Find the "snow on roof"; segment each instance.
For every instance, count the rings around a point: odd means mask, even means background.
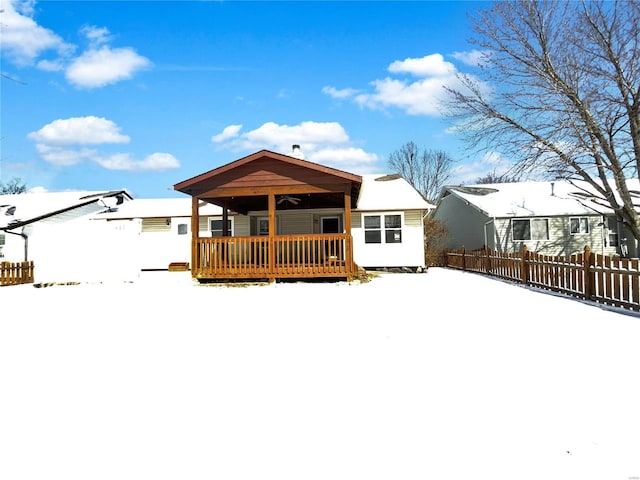
[[[183,198],[165,198],[143,199],[137,199],[127,202],[111,212],[98,215],[94,218],[109,219],[153,218],[166,217],[191,217],[191,197],[185,197]],[[200,215],[222,215],[222,208],[216,205],[205,203],[200,206]]]
[[[457,187],[453,186],[447,187],[445,193],[451,193],[461,198],[491,217],[512,217],[580,215],[607,214],[613,210],[601,200],[597,202],[593,192],[593,188],[583,182],[570,182],[562,180],[545,182],[520,182],[496,184],[486,184]],[[628,180],[629,188],[640,193],[637,181]]]
[[[69,210],[79,206],[94,202],[104,197],[109,197],[122,193],[129,194],[122,190],[112,191],[71,191],[49,192],[29,192],[20,194],[0,195],[0,228],[5,228],[14,223],[19,224],[28,223],[37,219],[54,215],[59,212]]]
[[[403,178],[397,174],[387,175],[382,174],[372,175],[362,175],[362,184],[356,210],[376,211],[377,210],[410,210],[414,209],[427,210],[435,207],[425,200],[417,190]]]

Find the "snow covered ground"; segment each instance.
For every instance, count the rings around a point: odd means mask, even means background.
[[[564,297],[543,293],[474,274],[433,268],[424,274],[385,274],[366,284],[295,283],[242,287],[196,286],[179,272],[147,275],[134,284],[59,286],[36,289],[32,285],[0,288],[0,479],[83,479],[349,480],[362,479],[577,479],[627,480],[640,477],[640,316],[608,310]]]

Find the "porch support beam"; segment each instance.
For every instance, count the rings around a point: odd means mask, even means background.
[[[223,207],[222,212],[222,236],[226,237],[229,236],[228,221],[229,218],[228,213],[228,209],[225,207]]]
[[[268,211],[269,233],[269,246],[268,250],[269,260],[269,282],[271,283],[275,282],[274,272],[275,270],[275,258],[276,254],[275,247],[276,223],[276,197],[274,193],[270,192],[268,195]]]
[[[352,237],[351,202],[351,193],[350,189],[346,189],[344,193],[344,222],[345,232],[347,235],[347,245],[345,245],[345,264],[348,274],[348,281],[352,281],[352,267],[354,263],[353,260],[353,254],[352,241],[350,240]]]
[[[199,269],[199,265],[198,258],[199,260],[198,249],[199,227],[199,201],[198,197],[194,196],[192,198],[191,230],[192,237],[191,248],[191,266],[192,277],[194,277],[196,273]]]

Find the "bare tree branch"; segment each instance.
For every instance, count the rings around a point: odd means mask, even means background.
[[[504,0],[473,18],[474,43],[488,54],[479,75],[460,75],[460,87],[449,90],[449,111],[472,148],[493,150],[513,158],[517,163],[515,174],[522,175],[537,172],[555,178],[583,180],[596,190],[602,201],[612,208],[630,227],[636,239],[640,239],[640,219],[626,183],[628,178],[638,178],[640,163],[640,3],[635,1]]]

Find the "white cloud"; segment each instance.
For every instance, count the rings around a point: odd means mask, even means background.
[[[322,148],[308,155],[307,159],[315,163],[321,164],[358,174],[373,173],[378,170],[375,165],[379,157],[375,154],[367,152],[360,148],[350,147],[336,147],[334,148]]]
[[[131,140],[129,137],[120,133],[120,128],[112,121],[106,119],[93,116],[77,117],[65,119],[58,119],[46,125],[39,130],[28,134],[28,138],[49,145],[94,145],[108,143],[127,143]]]
[[[365,91],[348,88],[339,89],[329,86],[323,88],[322,92],[334,98],[349,99],[361,107],[376,110],[385,110],[391,108],[399,109],[410,115],[420,115],[438,117],[445,115],[446,108],[444,103],[448,96],[445,87],[454,88],[461,88],[459,72],[453,64],[444,60],[442,54],[436,53],[419,58],[409,58],[392,62],[388,67],[388,71],[393,74],[408,74],[420,78],[413,80],[404,78],[400,79],[389,76],[383,79],[377,79],[370,82],[373,90]],[[480,88],[485,88],[484,84],[480,84]]]
[[[111,36],[109,30],[105,27],[85,26],[81,29],[81,33],[85,35],[88,40],[90,41],[91,45],[95,47],[106,43],[110,40]]]
[[[375,169],[375,164],[378,160],[377,155],[367,152],[360,148],[355,147],[344,128],[338,122],[322,122],[306,121],[296,125],[281,125],[274,122],[268,122],[253,130],[240,134],[240,125],[231,125],[225,128],[222,133],[212,138],[219,138],[219,148],[228,149],[234,151],[253,151],[265,149],[285,154],[290,154],[292,145],[296,144],[300,145],[306,160],[357,173],[368,173]]]
[[[131,47],[113,48],[105,44],[113,38],[107,27],[85,26],[80,29],[80,33],[89,41],[90,47],[80,55],[72,58],[77,46],[64,42],[61,37],[51,30],[37,24],[33,17],[33,1],[12,0],[0,0],[0,10],[2,10],[2,57],[19,66],[33,65],[42,70],[51,72],[65,71],[66,80],[77,87],[86,88],[97,88],[132,78],[135,73],[151,66],[151,61],[137,53]],[[53,53],[52,58],[39,58],[44,55]]]
[[[66,72],[66,77],[69,82],[79,87],[88,88],[98,88],[130,78],[138,71],[151,66],[151,62],[146,58],[139,55],[131,48],[121,48],[113,49],[107,46],[88,50],[70,64]]]
[[[111,170],[138,171],[159,171],[179,168],[180,164],[176,158],[167,153],[154,153],[141,160],[135,160],[129,153],[120,153],[106,156],[96,156],[93,160],[104,168]]]
[[[64,42],[62,38],[52,31],[37,24],[32,17],[33,13],[32,2],[28,1],[18,1],[0,0],[0,4],[2,28],[2,44],[3,56],[21,66],[32,64],[42,53],[52,50],[62,54],[66,54],[75,47]]]
[[[456,70],[454,65],[449,62],[446,62],[441,54],[436,53],[420,58],[408,58],[402,61],[395,61],[388,67],[388,71],[392,73],[408,73],[415,76],[424,77],[446,77],[455,74]]]
[[[358,90],[350,88],[341,89],[337,89],[331,86],[326,86],[322,88],[322,93],[326,94],[336,99],[344,99],[352,97],[360,92]]]
[[[455,52],[449,56],[456,59],[467,65],[474,66],[479,66],[485,63],[489,54],[489,52],[474,49],[474,50],[463,52]]]
[[[411,82],[389,78],[373,81],[374,93],[360,94],[353,99],[358,105],[372,109],[379,109],[387,107],[395,107],[403,110],[410,115],[440,116],[442,112],[442,103],[446,96],[444,88],[445,83],[453,84],[456,80],[454,76],[446,81],[438,77]]]
[[[212,141],[218,143],[223,142],[231,138],[237,137],[240,130],[241,130],[242,126],[241,124],[237,125],[230,125],[224,128],[221,133],[213,136],[211,138]]]
[[[176,158],[167,153],[154,153],[141,160],[137,160],[129,153],[106,154],[94,149],[84,147],[88,145],[125,144],[130,142],[130,137],[120,133],[120,127],[111,120],[92,116],[56,120],[46,125],[39,130],[30,133],[27,137],[37,142],[36,149],[43,160],[55,166],[64,167],[76,165],[86,160],[93,161],[107,169],[114,170],[137,171],[159,171],[177,168],[181,165]]]
[[[58,146],[54,146],[43,144],[37,144],[36,148],[41,158],[48,163],[57,166],[63,167],[72,166],[81,163],[85,160],[90,159],[96,154],[96,150],[84,148],[77,150]]]

